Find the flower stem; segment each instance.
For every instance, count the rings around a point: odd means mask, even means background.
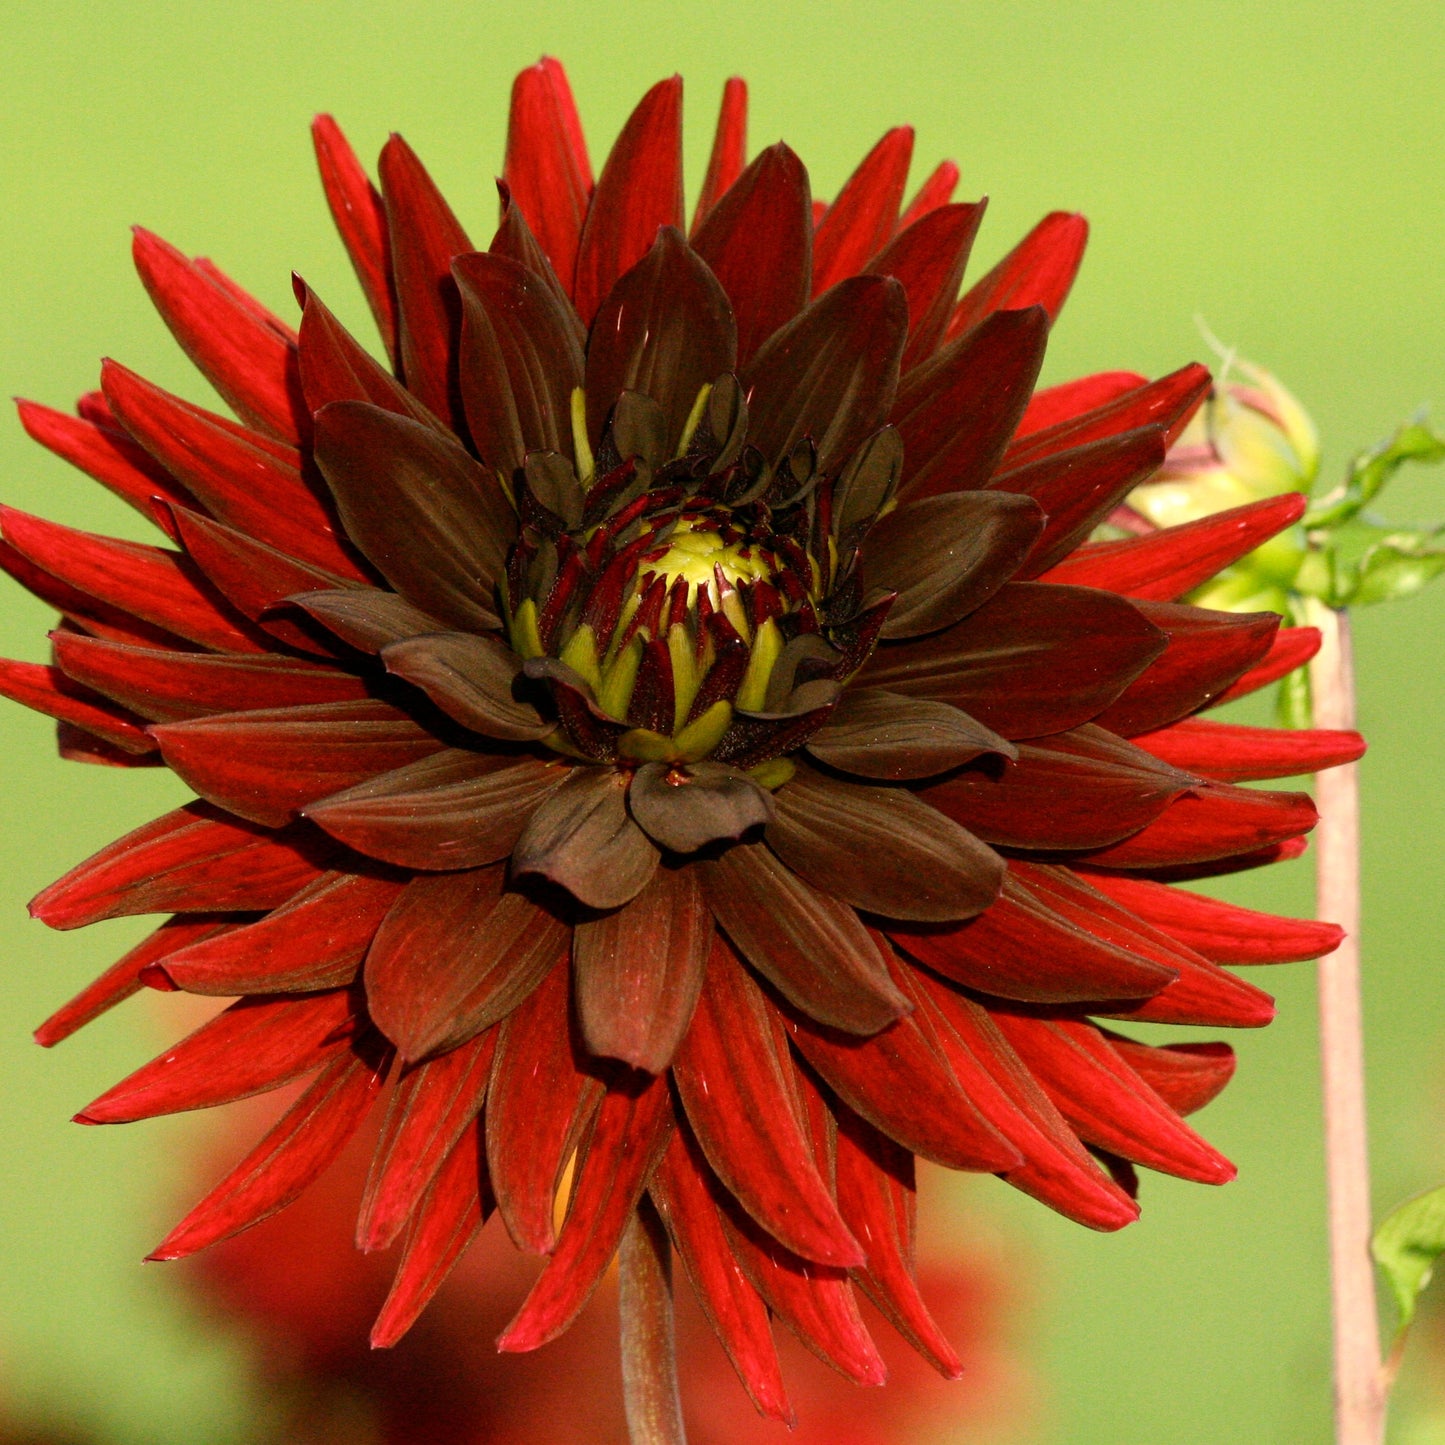
[[[1316,837],[1317,913],[1345,928],[1345,937],[1339,948],[1319,962],[1319,1000],[1332,1295],[1333,1345],[1337,1445],[1380,1445],[1384,1438],[1386,1390],[1381,1365],[1374,1277],[1370,1252],[1371,1212],[1360,989],[1360,856],[1358,774],[1354,763],[1318,774],[1317,800],[1321,818]],[[1349,613],[1319,606],[1310,619],[1322,628],[1323,646],[1310,666],[1315,725],[1324,728],[1354,728],[1355,698]]]
[[[631,1445],[686,1445],[677,1375],[671,1271],[671,1252],[665,1229],[649,1200],[644,1197],[622,1240],[619,1257],[620,1285],[621,1352],[625,1410]]]

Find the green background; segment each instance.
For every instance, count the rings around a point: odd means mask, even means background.
[[[598,158],[644,87],[677,69],[689,86],[689,173],[697,183],[723,78],[749,77],[754,148],[786,136],[827,196],[887,125],[915,124],[920,168],[956,156],[964,194],[993,197],[977,256],[987,265],[1048,208],[1084,209],[1094,226],[1091,252],[1050,351],[1050,379],[1112,366],[1158,373],[1205,353],[1194,318],[1284,378],[1320,420],[1330,472],[1424,401],[1445,406],[1445,211],[1439,78],[1445,66],[1445,14],[1438,3],[1378,3],[871,3],[427,3],[9,3],[0,6],[5,58],[0,97],[0,323],[3,388],[65,407],[109,353],[171,388],[203,396],[129,270],[127,226],[136,221],[219,263],[288,315],[293,266],[370,336],[316,186],[305,127],[314,110],[333,110],[365,156],[401,128],[479,237],[489,235],[511,75],[546,50],[565,60]],[[58,764],[46,724],[10,707],[0,714],[0,1060],[4,1087],[0,1180],[0,1394],[23,1416],[55,1416],[115,1441],[245,1441],[259,1412],[240,1344],[205,1332],[165,1273],[134,1263],[157,1236],[194,1120],[107,1131],[69,1127],[70,1113],[159,1045],[156,1008],[111,1017],[51,1055],[29,1044],[28,1029],[140,933],[133,924],[55,936],[25,919],[24,901],[71,863],[180,796],[169,778]],[[1084,1445],[1323,1441],[1328,1437],[1326,1309],[1310,968],[1274,971],[1282,1016],[1270,1030],[1239,1040],[1240,1077],[1203,1126],[1240,1165],[1241,1180],[1219,1192],[1147,1177],[1144,1222],[1116,1237],[1089,1236],[987,1180],[962,1184],[956,1200],[973,1242],[1018,1272],[1017,1342],[1038,1384],[1016,1438]],[[1445,863],[1437,846],[1445,773],[1444,589],[1359,619],[1366,812],[1367,1006],[1378,1205],[1442,1179]],[[129,529],[123,509],[26,441],[13,419],[0,425],[5,501],[82,526]],[[1307,863],[1237,883],[1230,895],[1255,905],[1309,911]],[[46,609],[6,586],[0,649],[40,660]],[[1440,1439],[1422,1391],[1428,1360],[1407,1366],[1398,1439]],[[1445,515],[1440,474],[1409,477],[1389,500],[1397,517]]]

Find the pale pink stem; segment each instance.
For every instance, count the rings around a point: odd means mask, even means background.
[[[1338,950],[1319,961],[1319,1004],[1332,1295],[1333,1348],[1337,1445],[1383,1445],[1386,1393],[1381,1364],[1373,1267],[1370,1254],[1371,1210],[1360,989],[1360,870],[1358,774],[1350,763],[1318,774],[1315,787],[1321,819],[1315,835],[1318,916],[1341,924],[1346,935]],[[1350,627],[1348,613],[1322,607],[1309,619],[1321,627],[1324,642],[1310,669],[1315,725],[1324,728],[1354,728],[1355,698]]]
[[[650,1202],[645,1197],[624,1234],[619,1255],[619,1304],[624,1402],[631,1445],[686,1445],[677,1376],[671,1270],[671,1250],[666,1231]]]

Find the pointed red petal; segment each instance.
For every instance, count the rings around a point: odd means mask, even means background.
[[[589,325],[616,281],[649,251],[661,226],[683,227],[681,124],[682,80],[677,75],[652,87],[635,108],[613,146],[593,194],[578,246],[573,296],[584,325]]]
[[[994,311],[1043,305],[1052,323],[1057,317],[1076,277],[1088,238],[1088,224],[1082,215],[1054,211],[1038,223],[1033,230],[960,300],[948,328],[949,338],[966,333]]]
[[[155,743],[145,732],[142,719],[110,704],[88,688],[80,685],[57,667],[0,659],[0,694],[42,714],[87,730],[128,753],[140,756],[152,751]]]
[[[1318,651],[1321,644],[1321,635],[1318,629],[1311,627],[1290,628],[1282,627],[1275,633],[1273,641],[1263,659],[1244,673],[1214,699],[1212,705],[1219,706],[1267,686],[1309,662]]]
[[[1121,371],[1111,371],[1092,374],[1034,392],[1015,434],[1017,439],[1079,416],[1113,401],[1126,393],[1147,385],[1147,378],[1137,373]]]
[[[748,97],[747,83],[742,78],[734,76],[725,81],[717,125],[708,165],[692,221],[692,233],[696,235],[722,196],[734,185],[746,166]]]
[[[1275,1017],[1274,999],[1262,990],[1199,956],[1188,954],[1180,969],[1180,977],[1152,998],[1135,1003],[1110,1007],[1097,1006],[1090,1011],[1104,1017],[1145,1022],[1211,1027],[1254,1028],[1267,1026]]]
[[[148,1256],[151,1261],[180,1259],[255,1225],[291,1204],[337,1157],[369,1111],[381,1083],[381,1073],[369,1062],[348,1053],[329,1064],[258,1144],[205,1198],[201,1200]]]
[[[1356,761],[1366,750],[1365,740],[1357,732],[1316,729],[1267,729],[1190,718],[1182,720],[1158,731],[1136,736],[1136,744],[1173,765],[1219,781],[1230,783],[1299,776]]]
[[[135,228],[133,250],[134,262],[150,297],[183,350],[245,424],[295,446],[309,430],[309,416],[300,389],[295,346],[199,267],[176,249],[143,228]]]
[[[524,1352],[541,1346],[564,1331],[584,1306],[609,1263],[650,1176],[666,1147],[674,1125],[666,1080],[657,1075],[643,1084],[635,1080],[609,1089],[600,1106],[584,1152],[580,1153],[570,1209],[550,1260],[497,1344],[502,1352]]]
[[[815,297],[847,277],[860,273],[869,259],[878,253],[894,233],[913,150],[914,131],[906,126],[888,131],[857,167],[824,214],[814,238],[813,291]]]
[[[1236,1063],[1234,1050],[1224,1043],[1177,1044],[1160,1047],[1143,1044],[1103,1030],[1103,1035],[1117,1054],[1177,1113],[1184,1116],[1203,1108],[1223,1090],[1234,1074]]]
[[[945,160],[938,165],[919,187],[915,195],[906,208],[899,222],[899,231],[904,230],[934,210],[950,202],[959,180],[960,174],[957,164],[951,160]]]

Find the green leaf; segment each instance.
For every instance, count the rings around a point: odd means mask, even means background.
[[[1400,1317],[1399,1329],[1403,1332],[1413,1320],[1419,1296],[1429,1284],[1436,1261],[1445,1250],[1445,1186],[1410,1199],[1391,1213],[1375,1231],[1371,1247],[1372,1253],[1394,1294]]]
[[[1354,517],[1379,493],[1401,466],[1410,461],[1429,463],[1445,461],[1445,438],[1434,433],[1420,418],[1401,427],[1394,437],[1371,450],[1360,454],[1351,462],[1345,482],[1318,500],[1302,520],[1306,530],[1332,529]]]
[[[1445,570],[1445,547],[1431,544],[1437,540],[1433,534],[1396,534],[1376,545],[1362,559],[1358,579],[1350,603],[1357,606],[1369,605],[1409,595],[1419,590]]]

